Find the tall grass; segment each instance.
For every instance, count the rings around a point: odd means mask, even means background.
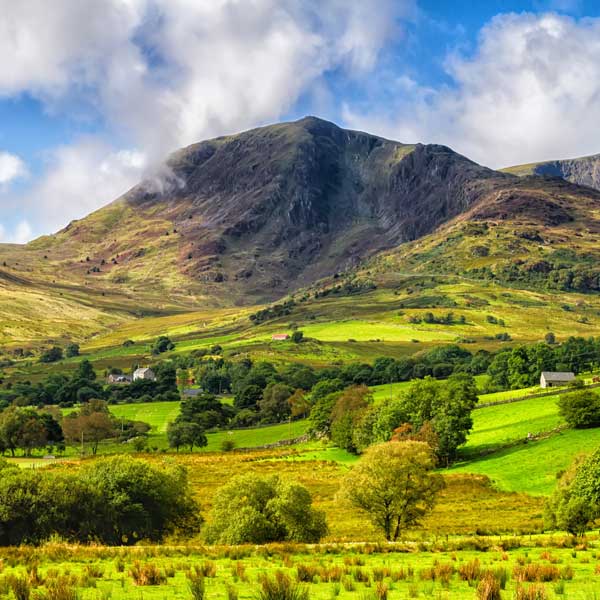
[[[261,587],[256,600],[309,600],[309,592],[306,588],[292,581],[292,579],[281,571],[276,571],[273,577],[265,576],[261,578]]]

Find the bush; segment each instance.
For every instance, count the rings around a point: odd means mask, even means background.
[[[581,390],[570,393],[561,395],[558,404],[560,413],[570,427],[577,428],[583,428],[596,427],[600,426],[600,396],[591,390]]]
[[[263,543],[278,541],[317,542],[328,532],[324,513],[313,508],[311,494],[301,485],[284,481],[277,476],[262,478],[252,474],[237,476],[217,491],[214,499],[211,523],[206,532],[208,542],[224,544]]]
[[[167,579],[164,573],[152,563],[141,564],[139,561],[135,561],[132,566],[130,572],[135,585],[142,586],[147,586],[160,585],[166,582]]]
[[[261,584],[261,588],[257,596],[258,600],[309,600],[309,595],[307,589],[292,581],[291,578],[280,571],[276,571],[273,578],[266,576],[262,578]]]

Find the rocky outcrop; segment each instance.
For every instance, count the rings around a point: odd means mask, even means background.
[[[594,155],[592,156],[573,159],[551,161],[538,164],[533,168],[533,173],[537,175],[542,175],[560,177],[570,182],[579,185],[586,186],[600,191],[600,155]]]

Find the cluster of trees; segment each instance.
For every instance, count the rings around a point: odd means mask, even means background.
[[[151,427],[146,423],[116,418],[109,411],[106,402],[99,400],[91,400],[82,404],[80,408],[64,416],[56,409],[52,407],[40,409],[29,407],[12,406],[0,412],[0,453],[9,452],[13,457],[18,449],[27,457],[35,450],[46,450],[49,454],[56,450],[59,454],[64,451],[66,443],[87,445],[95,456],[100,442],[107,439],[123,441],[146,436]]]
[[[456,323],[462,324],[466,323],[466,316],[460,315],[457,319],[454,314],[455,313],[449,312],[444,315],[435,315],[431,312],[426,312],[421,316],[413,315],[408,318],[408,322],[413,323],[439,324],[452,325]]]
[[[154,368],[158,381],[138,380],[126,386],[118,385],[106,386],[98,381],[96,374],[89,360],[82,360],[71,375],[61,374],[52,374],[45,380],[34,384],[27,381],[16,383],[0,391],[0,407],[6,407],[10,405],[27,406],[37,406],[58,405],[62,407],[69,407],[94,399],[101,399],[110,402],[121,402],[163,400],[179,400],[175,367],[167,362],[160,363]]]
[[[493,357],[487,370],[490,380],[490,386],[494,389],[518,389],[538,384],[541,371],[572,371],[576,373],[592,369],[600,363],[600,338],[593,338],[571,337],[559,345],[555,344],[554,335],[550,333],[546,338],[546,342],[529,345],[521,345],[500,352]]]
[[[60,361],[65,357],[69,358],[79,356],[80,352],[80,346],[76,343],[70,343],[65,347],[64,352],[62,348],[57,345],[45,350],[40,354],[39,361],[43,363],[50,363]]]
[[[457,449],[465,442],[472,427],[471,413],[477,402],[477,389],[473,376],[466,374],[455,374],[442,383],[429,377],[416,382],[400,396],[375,405],[369,390],[366,386],[354,387],[325,395],[318,399],[310,413],[310,430],[315,435],[329,438],[340,447],[354,453],[360,453],[373,444],[394,439],[400,441],[416,440],[426,442],[436,457],[437,463],[446,465],[456,458]]]
[[[4,460],[0,462],[0,545],[39,544],[55,536],[74,542],[95,542],[114,545],[134,544],[140,541],[160,541],[168,534],[187,536],[198,533],[203,521],[189,485],[186,468],[179,466],[157,466],[128,457],[118,456],[87,463],[75,470],[22,470]],[[329,532],[324,512],[313,507],[311,494],[303,485],[282,479],[278,475],[262,477],[249,473],[234,478],[218,490],[214,498],[210,523],[203,532],[208,543],[231,544],[259,544],[278,541],[317,543]],[[409,528],[414,526],[433,507],[437,494],[444,486],[443,478],[434,472],[435,460],[431,449],[424,441],[385,442],[372,447],[345,478],[342,489],[343,495],[370,518],[374,525],[382,530],[388,540],[396,540]]]
[[[14,457],[16,450],[22,450],[27,457],[35,450],[44,448],[51,452],[54,447],[60,450],[64,450],[64,437],[60,422],[60,414],[48,411],[41,411],[31,408],[10,407],[0,413],[0,452],[4,454],[8,451]]]
[[[292,310],[297,304],[294,300],[291,299],[284,302],[273,305],[264,309],[262,309],[250,315],[249,318],[251,322],[257,325],[263,322],[291,314]]]
[[[320,298],[332,295],[345,296],[359,294],[377,289],[376,284],[370,280],[347,279],[345,282],[315,291],[314,298]],[[340,276],[334,276],[335,279]]]
[[[71,541],[113,544],[133,544],[140,540],[161,541],[165,535],[177,532],[190,534],[199,530],[201,519],[183,467],[159,467],[121,455],[88,463],[76,470],[41,470],[21,469],[5,461],[0,462],[0,545],[38,544],[55,535]]]

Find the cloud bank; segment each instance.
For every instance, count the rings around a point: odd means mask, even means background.
[[[600,152],[600,19],[576,19],[551,13],[542,15],[526,14],[510,14],[497,16],[481,30],[476,51],[470,56],[451,54],[446,58],[445,67],[453,85],[433,89],[421,86],[418,82],[401,76],[385,82],[388,87],[384,103],[376,103],[366,109],[348,104],[344,112],[345,120],[354,127],[375,131],[398,140],[443,143],[484,164],[495,167],[591,154]]]

